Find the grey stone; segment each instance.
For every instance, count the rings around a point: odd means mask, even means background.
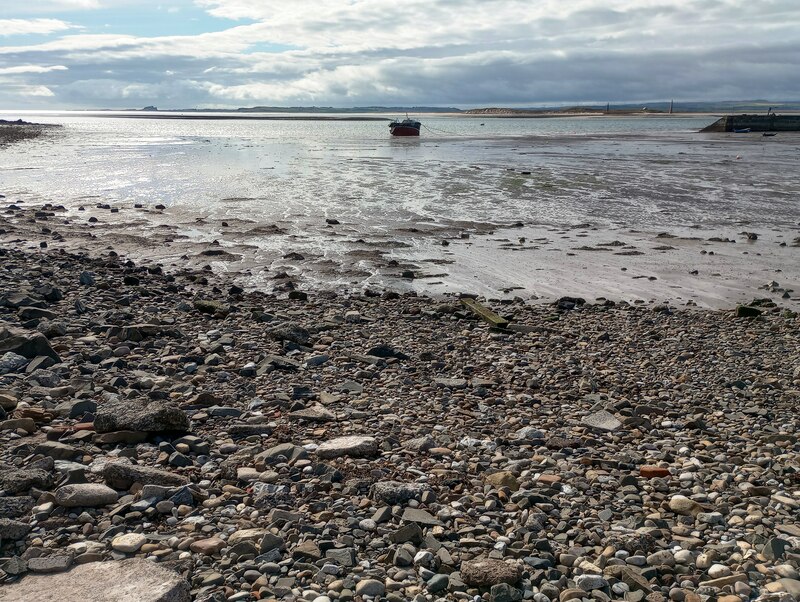
[[[604,410],[602,410],[588,415],[582,420],[583,424],[591,428],[606,432],[612,432],[621,428],[622,424],[614,415]]]
[[[426,491],[430,491],[429,485],[414,483],[406,483],[394,481],[384,481],[373,484],[369,495],[376,501],[381,502],[391,505],[403,504],[412,499],[418,498]]]
[[[587,592],[598,589],[602,589],[608,585],[608,583],[601,575],[589,574],[575,576],[575,584],[581,589]]]
[[[356,585],[356,594],[362,596],[368,596],[372,597],[383,596],[385,592],[385,586],[383,582],[373,579],[365,579],[360,581]]]
[[[442,525],[442,522],[434,517],[426,511],[421,509],[406,507],[402,516],[402,521],[416,523],[421,525],[432,526],[438,526]]]
[[[283,341],[283,340],[293,342],[300,345],[305,345],[310,339],[310,334],[306,329],[295,323],[288,322],[274,327],[267,330],[267,335],[276,340]]]
[[[72,460],[83,455],[83,452],[73,446],[53,441],[46,441],[36,446],[35,453],[50,457],[56,460]]]
[[[437,593],[446,590],[450,584],[450,580],[448,575],[444,574],[437,574],[429,580],[427,584],[427,588],[430,593]]]
[[[3,375],[17,372],[26,366],[30,362],[26,357],[10,351],[3,354],[0,358],[0,375]]]
[[[317,404],[307,408],[289,413],[289,418],[306,420],[314,422],[328,422],[336,419],[335,415],[323,406]]]
[[[0,516],[15,518],[23,515],[30,511],[34,504],[34,498],[27,496],[22,496],[20,497],[0,497]]]
[[[345,456],[361,458],[366,458],[378,456],[378,445],[377,441],[374,437],[362,436],[345,436],[324,442],[316,449],[316,454],[319,458],[326,459],[330,459]]]
[[[60,555],[45,556],[36,558],[32,558],[27,561],[28,568],[31,572],[48,574],[53,573],[60,573],[66,571],[73,563],[73,556],[70,554],[58,554]]]
[[[783,557],[787,548],[791,547],[789,542],[786,540],[778,538],[772,538],[764,544],[761,553],[768,560],[774,561]]]
[[[38,332],[33,332],[22,329],[4,326],[0,328],[0,354],[4,354],[10,351],[29,359],[33,359],[39,356],[48,356],[57,363],[61,362],[59,356],[52,348],[47,338],[42,334]]]
[[[0,465],[0,489],[11,494],[25,492],[34,487],[45,489],[49,489],[52,483],[52,478],[50,474],[43,470],[34,468],[28,469],[17,469],[12,467]]]
[[[354,548],[334,548],[326,551],[325,556],[327,559],[332,560],[345,567],[351,567],[355,565],[356,554]]]
[[[54,575],[28,575],[19,582],[3,586],[0,598],[3,602],[62,602],[66,600],[82,600],[94,602],[190,602],[190,585],[176,573],[165,569],[154,563],[143,559],[130,559],[119,562],[95,562],[76,566],[68,572]]]
[[[175,431],[184,432],[189,430],[189,421],[185,413],[176,405],[160,401],[117,400],[108,402],[99,406],[94,422],[95,430],[99,433],[118,431],[129,431],[152,432]]]
[[[493,585],[490,590],[491,602],[520,602],[523,598],[523,592],[505,583],[500,583],[502,584]]]
[[[112,487],[119,489],[128,489],[135,481],[144,485],[159,485],[167,487],[179,487],[189,483],[188,478],[174,473],[144,466],[135,465],[123,462],[110,462],[102,468],[102,475],[105,481]]]
[[[521,580],[523,572],[522,567],[518,564],[512,565],[501,560],[491,559],[483,559],[479,560],[467,561],[461,563],[461,576],[465,584],[477,587],[488,587],[502,583],[513,585]]]
[[[16,541],[24,538],[30,530],[30,526],[26,523],[5,518],[0,518],[0,541]]]
[[[116,502],[118,498],[116,491],[105,485],[92,483],[84,483],[82,484],[73,484],[63,486],[56,490],[55,495],[55,500],[58,505],[65,507],[96,507],[108,505]]]

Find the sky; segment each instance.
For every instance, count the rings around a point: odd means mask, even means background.
[[[218,108],[263,105],[280,106],[516,106],[668,100],[800,100],[800,0],[7,0],[0,0],[0,109],[86,109],[109,108]]]

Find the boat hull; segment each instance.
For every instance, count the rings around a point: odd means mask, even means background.
[[[408,137],[411,136],[420,136],[420,127],[417,127],[405,125],[398,125],[396,126],[390,126],[390,132],[392,136]]]

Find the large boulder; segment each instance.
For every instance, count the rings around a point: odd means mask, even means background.
[[[23,329],[4,326],[0,328],[0,355],[10,352],[17,354],[29,359],[33,359],[39,356],[44,356],[49,357],[57,363],[61,362],[60,358],[52,348],[47,338],[42,334],[36,331],[28,331]]]
[[[147,560],[135,558],[118,562],[98,562],[79,565],[65,573],[50,575],[28,575],[19,582],[4,586],[0,591],[0,601],[5,602],[62,602],[68,600],[83,600],[87,602],[190,602],[190,584],[179,575]]]
[[[159,432],[171,431],[184,432],[189,431],[189,421],[185,413],[178,406],[162,401],[120,400],[107,402],[99,406],[94,422],[95,430],[100,433],[119,431]]]

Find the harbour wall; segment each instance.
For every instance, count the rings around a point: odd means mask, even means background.
[[[800,115],[750,115],[744,114],[742,115],[731,115],[725,116],[709,126],[700,131],[705,132],[731,132],[737,129],[750,129],[755,132],[800,131]]]

